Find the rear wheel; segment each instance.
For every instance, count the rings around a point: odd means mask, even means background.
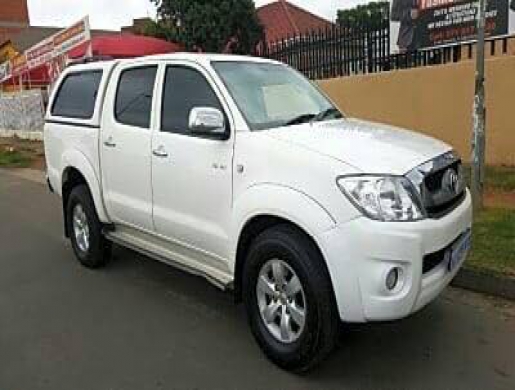
[[[102,234],[102,225],[98,218],[93,201],[87,186],[83,185],[79,185],[73,189],[68,199],[66,218],[67,227],[74,252],[81,264],[89,268],[97,268],[105,265],[110,258],[112,244]]]
[[[243,272],[243,294],[249,322],[253,333],[258,343],[269,359],[284,369],[295,371],[306,371],[326,357],[333,348],[337,337],[339,322],[328,272],[318,250],[310,238],[292,226],[281,225],[267,230],[256,238],[251,246]]]

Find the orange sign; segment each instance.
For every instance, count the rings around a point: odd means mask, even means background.
[[[27,63],[27,59],[25,54],[23,54],[16,56],[12,61],[12,65],[11,70],[12,74],[16,76],[22,73],[28,69]]]

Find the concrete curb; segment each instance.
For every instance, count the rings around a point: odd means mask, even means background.
[[[512,300],[515,300],[515,279],[486,273],[468,268],[462,268],[452,282],[453,286],[477,292],[488,294]]]

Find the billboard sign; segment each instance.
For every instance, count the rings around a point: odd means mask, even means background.
[[[47,38],[26,51],[25,54],[29,68],[35,68],[40,66],[46,63],[52,59],[53,55],[53,48],[54,50],[53,42],[51,38]]]
[[[45,39],[14,58],[10,62],[0,65],[0,82],[13,76],[17,76],[29,70],[45,65],[50,68],[55,68],[54,63],[65,54],[75,47],[91,40],[91,36],[89,24],[89,18],[85,17],[74,25],[55,34]]]
[[[91,40],[91,36],[88,17],[87,17],[75,24],[69,28],[58,33],[52,37],[53,41],[53,57],[57,57],[64,54],[68,52],[77,46],[81,45],[81,44]]]
[[[52,36],[47,38],[29,49],[25,52],[29,68],[34,68],[49,63],[55,58],[61,56],[77,46],[91,39],[89,24],[89,18],[87,17],[70,27],[57,33]]]
[[[391,20],[392,52],[399,52],[431,48],[444,45],[449,45],[476,40],[477,34],[477,21],[479,4],[479,0],[391,0]],[[504,36],[515,33],[515,0],[498,0],[487,0],[487,6],[485,32],[487,38]]]

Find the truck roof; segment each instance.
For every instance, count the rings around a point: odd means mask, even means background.
[[[136,63],[143,62],[151,60],[156,61],[160,61],[179,60],[195,62],[201,65],[209,65],[210,62],[215,61],[251,62],[260,63],[272,63],[279,64],[279,62],[263,58],[248,56],[237,55],[219,54],[197,53],[174,53],[170,54],[164,54],[147,56],[135,58],[92,62],[84,64],[76,64],[70,67],[73,71],[83,71],[99,69],[107,69],[118,63],[127,63],[125,62]]]
[[[142,57],[142,59],[167,60],[185,60],[199,63],[200,64],[205,64],[214,61],[254,62],[259,63],[275,63],[275,61],[268,59],[258,57],[238,55],[226,54],[197,53],[196,53],[172,53],[174,54],[155,55],[146,57]]]

